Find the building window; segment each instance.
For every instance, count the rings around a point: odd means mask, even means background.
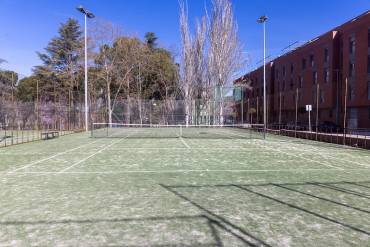
[[[316,99],[317,97],[316,96],[317,90],[318,89],[314,88],[312,90],[312,101],[314,105],[316,103]]]
[[[292,90],[294,86],[294,83],[292,78],[290,81],[290,89]]]
[[[368,101],[369,99],[370,101],[370,81],[368,81],[367,86]]]
[[[294,71],[294,65],[292,64],[291,63],[290,70],[291,75],[293,75]]]
[[[349,65],[349,77],[353,77],[355,72],[355,64],[352,62],[350,62]]]
[[[367,65],[368,74],[370,74],[370,54],[368,54],[368,67]],[[370,49],[370,48],[369,47],[369,49]],[[369,52],[370,52],[370,51],[369,50]]]
[[[368,48],[370,48],[370,27],[368,30]]]
[[[368,117],[370,120],[370,106],[368,109]]]
[[[282,74],[284,78],[286,74],[285,66],[283,66],[283,69]]]
[[[355,48],[356,44],[355,39],[352,35],[352,37],[350,37],[349,42],[349,52],[351,55],[355,53]]]
[[[314,67],[315,66],[314,57],[313,55],[310,55],[310,63],[311,67]]]
[[[348,100],[354,100],[355,96],[354,91],[354,89],[351,83],[350,85],[349,83],[348,88]]]
[[[299,79],[299,88],[302,88],[303,84],[303,76],[299,76],[298,81]]]
[[[317,83],[317,73],[315,70],[313,73],[313,84],[316,85]]]
[[[324,69],[324,82],[327,83],[329,82],[329,70],[328,69]]]
[[[325,94],[324,90],[320,90],[320,103],[324,103],[325,99]]]
[[[324,50],[324,62],[327,63],[329,62],[329,51],[326,47]]]
[[[302,70],[305,70],[306,66],[306,59],[302,59]]]
[[[282,84],[282,89],[284,92],[285,88],[285,81],[283,81]]]

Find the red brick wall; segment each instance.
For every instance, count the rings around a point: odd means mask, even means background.
[[[355,99],[347,102],[348,108],[356,108],[358,112],[358,128],[370,128],[370,122],[369,113],[370,101],[367,94],[367,81],[370,80],[367,69],[368,57],[368,30],[370,27],[370,11],[324,34],[301,47],[295,50],[277,58],[267,65],[267,85],[269,98],[268,111],[268,115],[269,123],[277,123],[280,109],[279,105],[281,99],[284,99],[281,109],[282,123],[290,123],[295,122],[295,113],[296,105],[294,96],[299,84],[299,76],[303,76],[303,83],[302,88],[298,88],[300,99],[298,103],[298,108],[301,108],[308,104],[312,104],[314,109],[312,113],[313,121],[316,122],[316,103],[313,99],[313,94],[318,86],[313,84],[313,72],[317,71],[317,81],[319,88],[324,94],[324,102],[320,102],[319,96],[319,123],[327,121],[343,125],[344,111],[344,106],[345,78],[348,78],[350,56],[349,55],[349,38],[354,35],[356,42],[355,53],[354,57],[355,63],[355,78],[351,80],[354,86]],[[253,80],[254,93],[246,94],[245,102],[249,98],[251,106],[256,108],[257,104],[256,90],[259,89],[259,103],[260,117],[263,114],[262,101],[263,66],[246,75]],[[299,114],[299,122],[303,123],[307,123],[308,113]],[[329,72],[329,81],[324,83],[324,70],[326,67]],[[324,59],[325,49],[328,49],[329,55],[329,61],[325,64]],[[312,68],[310,61],[310,55],[313,55],[315,64]],[[302,71],[302,59],[306,59],[306,68]],[[291,74],[291,64],[295,68]],[[285,76],[283,76],[283,69],[285,66]],[[285,84],[285,89],[281,90],[283,84]]]

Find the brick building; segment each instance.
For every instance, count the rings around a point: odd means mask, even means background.
[[[277,58],[266,64],[266,75],[268,124],[295,124],[296,116],[299,125],[308,125],[308,114],[305,110],[305,105],[312,105],[313,109],[311,117],[313,125],[328,122],[334,123],[340,126],[344,126],[345,104],[347,108],[346,125],[351,128],[370,128],[370,10],[346,23]],[[244,90],[242,101],[236,107],[237,114],[240,121],[243,115],[244,122],[262,123],[263,119],[263,66],[234,81],[238,84],[248,82],[252,85],[252,90]]]

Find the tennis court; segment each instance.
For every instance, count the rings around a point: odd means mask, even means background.
[[[259,135],[243,134],[221,130],[222,138],[204,138],[186,137],[185,132],[176,138],[152,137],[144,138],[151,130],[124,132],[114,129],[112,137],[92,138],[86,134],[74,134],[47,141],[42,141],[0,149],[0,246],[231,246],[368,246],[370,242],[370,152],[363,150],[323,143],[268,135],[265,140]],[[194,133],[204,135],[203,130]]]

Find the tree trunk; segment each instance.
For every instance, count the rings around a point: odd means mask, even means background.
[[[111,83],[107,82],[107,99],[108,103],[107,101],[108,113],[108,117],[109,127],[111,127],[112,119],[112,114],[113,112],[111,102],[111,95],[110,84]]]
[[[128,80],[128,87],[127,102],[127,118],[126,123],[129,124],[130,124],[131,120],[131,112],[130,97],[130,83]]]

